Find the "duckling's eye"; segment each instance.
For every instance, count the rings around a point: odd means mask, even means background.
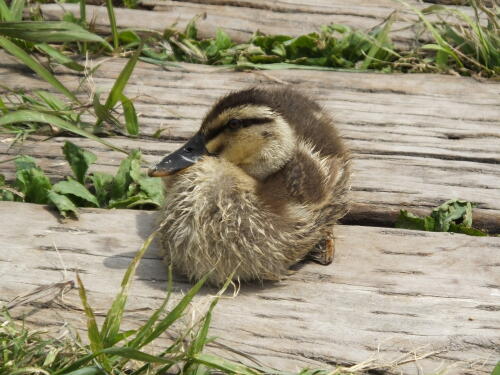
[[[230,129],[235,130],[241,128],[243,123],[242,122],[240,119],[230,119],[227,123],[227,127]]]

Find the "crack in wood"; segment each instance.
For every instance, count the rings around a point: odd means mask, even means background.
[[[478,305],[474,307],[480,310],[487,311],[491,311],[493,312],[500,311],[500,305]]]
[[[378,310],[371,311],[371,313],[378,315],[394,315],[399,316],[414,317],[418,317],[418,315],[416,314],[408,313],[404,313],[390,312]]]

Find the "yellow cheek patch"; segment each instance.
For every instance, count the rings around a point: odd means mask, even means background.
[[[255,158],[257,158],[264,143],[263,139],[252,134],[239,134],[230,139],[230,143],[225,145],[222,151],[221,155],[227,160],[237,165],[245,164],[254,161]]]
[[[215,138],[211,139],[205,146],[208,152],[211,153],[215,153],[219,151],[224,144],[224,142],[226,137],[222,134]]]

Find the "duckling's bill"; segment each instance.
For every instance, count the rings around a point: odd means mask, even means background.
[[[187,143],[177,150],[163,158],[160,162],[153,166],[148,171],[148,175],[151,177],[161,177],[171,175],[192,165],[204,156],[208,154],[205,144],[204,135],[200,133],[198,133],[190,139]]]

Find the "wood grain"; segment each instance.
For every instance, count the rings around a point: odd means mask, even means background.
[[[197,26],[200,38],[214,37],[218,27],[223,28],[236,43],[247,42],[257,29],[266,34],[277,34],[295,36],[319,31],[321,26],[336,23],[367,31],[381,24],[394,12],[398,12],[390,34],[397,47],[409,47],[419,38],[428,38],[422,35],[422,28],[414,26],[417,16],[397,3],[386,0],[381,0],[371,3],[357,1],[352,4],[346,1],[338,2],[321,2],[313,5],[303,1],[283,1],[271,3],[262,1],[175,1],[163,0],[159,1],[142,1],[143,5],[154,8],[155,11],[116,8],[115,11],[118,27],[162,32],[173,25],[182,31],[194,17],[198,17]],[[67,11],[79,17],[79,8],[77,4],[42,4],[40,7],[45,18],[51,20],[59,20]],[[93,20],[97,32],[109,33],[109,20],[104,6],[87,5],[87,18]],[[410,0],[411,5],[417,8],[424,8],[419,2]],[[462,11],[472,15],[466,7]]]
[[[337,364],[350,364],[366,360],[372,356],[388,361],[415,349],[418,353],[438,351],[437,355],[403,367],[404,373],[417,375],[419,367],[426,373],[452,365],[448,374],[489,374],[500,353],[498,303],[500,283],[499,238],[472,238],[466,236],[379,228],[339,226],[336,231],[336,255],[332,265],[304,264],[290,277],[277,284],[244,285],[236,298],[223,299],[217,308],[211,334],[218,336],[220,342],[254,356],[268,365],[294,371],[303,366],[327,367]],[[59,222],[56,214],[39,205],[0,202],[0,234],[0,300],[6,302],[37,287],[75,279],[75,271],[79,272],[89,293],[89,298],[99,315],[106,310],[118,289],[124,270],[144,239],[154,228],[154,213],[141,211],[84,209],[78,221]],[[165,292],[166,270],[154,246],[146,255],[138,270],[127,307],[126,323],[133,326],[144,320],[160,302]],[[26,314],[31,325],[56,329],[67,322],[81,329],[85,324],[76,290],[64,294],[63,302],[53,298],[56,293],[47,293],[19,304],[12,311],[17,317]],[[212,290],[203,290],[192,313],[202,311]],[[176,277],[175,294],[176,299],[189,287],[182,278]],[[159,350],[164,340],[155,347]]]
[[[253,85],[263,85],[284,82],[313,95],[334,115],[339,129],[354,153],[353,199],[355,203],[346,223],[392,225],[400,208],[407,208],[423,214],[450,198],[461,198],[477,203],[477,224],[493,233],[500,232],[500,103],[500,84],[492,82],[479,82],[469,78],[424,74],[402,75],[388,75],[373,73],[294,71],[287,70],[267,72],[264,76],[259,73],[221,71],[220,68],[180,63],[181,68],[168,71],[154,65],[139,63],[126,90],[128,97],[135,98],[135,104],[140,117],[142,140],[119,138],[112,139],[119,145],[130,148],[142,148],[149,163],[179,146],[181,142],[196,131],[205,113],[218,97],[229,91]],[[9,141],[4,139],[0,150],[7,158],[18,152],[34,153],[51,176],[59,177],[68,172],[60,153],[63,138],[39,144],[34,152],[33,143],[27,142],[25,147],[8,149]],[[51,88],[32,76],[14,74],[16,65],[4,55],[0,60],[6,62],[0,69],[0,80],[12,88]],[[92,77],[98,90],[108,91],[125,62],[120,59],[110,59]],[[121,156],[88,141],[76,140],[80,144],[89,147],[99,155],[98,169],[114,170]],[[77,88],[78,76],[62,71],[59,77],[68,87]],[[150,138],[158,129],[165,129],[160,140]],[[6,175],[12,177],[12,165],[8,164],[4,166]],[[84,102],[89,99],[83,91],[80,96]]]

